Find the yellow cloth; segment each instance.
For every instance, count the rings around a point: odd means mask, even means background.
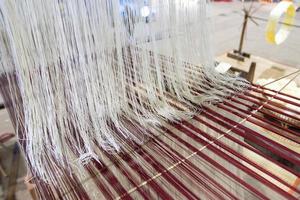
[[[293,3],[294,2],[282,1],[273,9],[270,15],[269,21],[267,25],[266,38],[266,39],[269,43],[278,45],[284,42],[287,38],[289,34],[292,27],[292,26],[289,25],[293,25],[296,13],[296,9]],[[278,31],[279,32],[276,32],[277,26],[278,23],[280,18],[284,13],[285,15],[284,20],[282,25]]]

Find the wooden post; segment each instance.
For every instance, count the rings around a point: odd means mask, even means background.
[[[242,52],[244,41],[245,34],[248,22],[248,19],[249,15],[248,11],[245,10],[244,13],[245,11],[243,26],[241,35],[240,40],[238,52],[240,54],[242,54]]]
[[[227,56],[236,60],[244,62],[244,58],[250,58],[251,55],[248,53],[243,52],[243,50],[244,40],[247,28],[248,22],[249,16],[250,18],[249,12],[248,10],[244,10],[244,17],[243,26],[240,39],[239,46],[238,50],[233,50],[233,53],[228,53]]]

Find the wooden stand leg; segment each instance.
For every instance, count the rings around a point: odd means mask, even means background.
[[[33,200],[38,200],[38,197],[35,190],[35,184],[32,184],[30,180],[31,180],[32,177],[29,175],[27,175],[24,179],[25,184],[27,188],[27,189],[29,192]]]
[[[1,165],[0,163],[0,172],[3,176],[4,177],[8,176],[7,175]]]

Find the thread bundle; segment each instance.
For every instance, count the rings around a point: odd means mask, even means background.
[[[122,151],[122,140],[132,140],[141,144],[147,139],[143,128],[150,126],[159,126],[162,120],[178,121],[191,116],[200,110],[192,103],[203,104],[218,102],[234,93],[227,88],[233,88],[237,91],[241,91],[247,86],[246,82],[227,74],[219,74],[214,69],[213,55],[210,40],[207,13],[207,4],[205,0],[174,0],[154,1],[148,4],[151,13],[145,17],[140,12],[141,8],[145,13],[144,0],[138,0],[121,2],[117,0],[7,0],[1,2],[0,37],[1,73],[9,79],[12,96],[20,95],[22,106],[14,104],[19,124],[23,124],[26,137],[26,146],[25,151],[34,174],[42,179],[55,182],[55,176],[59,175],[60,168],[71,170],[73,164],[83,165],[91,160],[101,160],[94,148],[96,143],[105,151],[112,153]],[[181,110],[167,100],[171,97],[186,103],[193,109]],[[198,61],[200,66],[196,68],[186,62],[186,54]],[[140,137],[130,133],[131,125],[142,131]],[[17,78],[17,90],[14,90],[12,74]],[[168,55],[159,55],[162,44]],[[72,144],[73,149],[67,148],[67,144]],[[79,152],[80,157],[74,155],[74,151]],[[193,91],[202,91],[200,96]]]

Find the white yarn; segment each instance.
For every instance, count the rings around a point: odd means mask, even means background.
[[[135,136],[128,129],[124,119],[145,127],[149,125],[159,125],[161,120],[179,120],[200,110],[191,103],[217,102],[233,93],[228,87],[241,91],[248,83],[229,75],[218,74],[214,69],[206,9],[206,0],[161,0],[155,5],[149,5],[151,10],[155,10],[155,21],[148,21],[137,13],[144,5],[143,0],[133,0],[129,19],[124,17],[121,10],[125,7],[117,0],[7,0],[1,3],[1,48],[0,46],[2,72],[6,73],[11,87],[11,93],[16,96],[18,92],[13,87],[12,73],[17,76],[17,84],[23,107],[14,103],[19,122],[24,124],[26,139],[26,153],[30,164],[36,176],[54,182],[61,168],[69,170],[72,163],[79,162],[85,165],[90,159],[101,160],[95,152],[95,143],[99,144],[105,151],[116,152],[121,151],[123,139],[133,140],[139,143],[143,142],[143,136]],[[190,106],[189,110],[181,111],[169,103],[167,93]],[[185,54],[197,59],[202,67],[197,67],[185,64]],[[167,54],[173,58],[167,63],[159,54],[162,41]],[[196,95],[192,88],[204,91],[202,95]],[[135,37],[135,33],[142,33],[142,37]],[[157,39],[157,35],[161,36],[163,41]],[[73,152],[78,152],[80,156],[75,156]],[[68,148],[68,144],[72,144],[72,149]],[[215,87],[209,89],[210,85]]]

